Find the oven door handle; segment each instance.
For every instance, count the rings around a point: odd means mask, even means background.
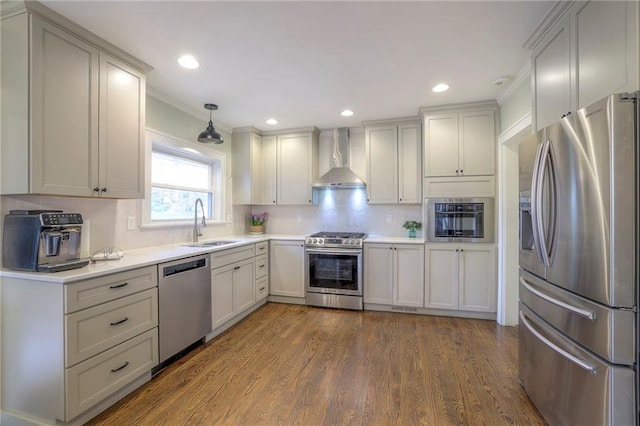
[[[312,249],[305,249],[305,253],[316,254],[326,254],[330,255],[337,254],[346,254],[350,255],[357,256],[361,255],[362,251],[359,249],[338,249],[331,248],[322,250]]]

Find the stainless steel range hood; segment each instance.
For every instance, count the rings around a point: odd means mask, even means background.
[[[334,146],[332,158],[332,168],[326,173],[317,179],[311,186],[315,189],[331,188],[336,189],[347,189],[364,188],[365,184],[348,166],[349,132],[349,128],[338,128],[334,130]]]

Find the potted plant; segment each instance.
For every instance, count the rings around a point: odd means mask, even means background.
[[[423,224],[419,221],[407,221],[401,226],[405,229],[409,230],[409,237],[412,238],[416,238],[416,230],[421,230]]]
[[[264,213],[258,214],[250,213],[248,218],[249,224],[249,234],[264,234],[264,222],[268,219],[268,214]]]

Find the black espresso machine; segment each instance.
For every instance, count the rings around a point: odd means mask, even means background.
[[[67,213],[57,210],[11,210],[9,214],[4,216],[2,251],[3,267],[16,270],[46,272],[56,272],[83,267],[89,263],[89,259],[80,259],[81,237],[83,220],[80,213]]]

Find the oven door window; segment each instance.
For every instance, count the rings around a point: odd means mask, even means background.
[[[475,213],[459,213],[456,218],[457,222],[456,227],[456,236],[474,238],[484,238],[483,219],[483,212],[477,212]]]
[[[351,291],[358,291],[358,255],[334,254],[325,254],[309,253],[309,287],[312,289],[331,289]]]
[[[452,212],[450,213],[436,212],[435,217],[435,237],[460,238],[484,238],[484,223],[483,212]]]

